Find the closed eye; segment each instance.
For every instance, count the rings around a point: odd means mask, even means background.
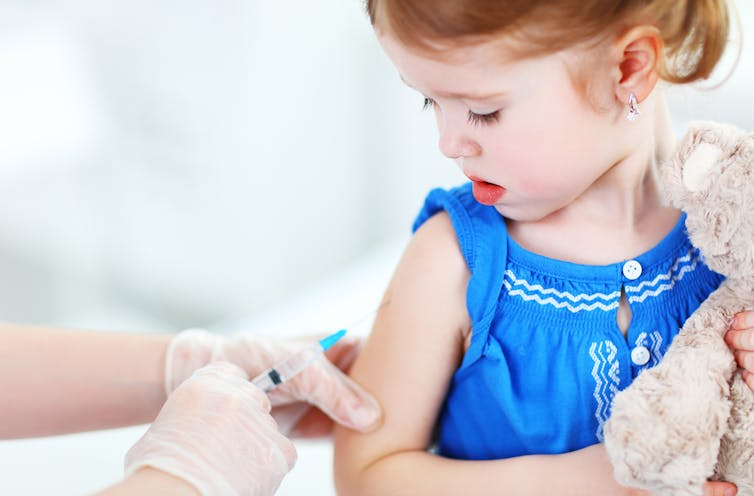
[[[500,110],[485,114],[478,114],[471,111],[468,112],[468,122],[473,125],[489,125],[494,124],[498,122],[500,118]]]
[[[475,126],[480,125],[489,125],[497,123],[500,118],[500,110],[499,110],[486,114],[478,114],[468,110],[468,115],[467,119],[468,123]],[[436,104],[434,100],[428,97],[424,97],[422,110],[428,110],[433,108]]]

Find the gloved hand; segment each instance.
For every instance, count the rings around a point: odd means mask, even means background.
[[[277,430],[277,426],[269,414],[270,404],[266,394],[249,382],[245,372],[233,364],[217,362],[198,370],[171,394],[153,423],[144,435],[128,452],[125,459],[126,477],[141,468],[152,467],[181,478],[195,486],[202,495],[265,496],[273,494],[286,474],[292,469],[297,457],[293,444]]]
[[[350,366],[358,352],[359,342],[345,338],[332,347],[326,355],[336,362],[337,366],[324,357],[317,360],[296,376],[268,394],[273,407],[272,412],[281,432],[287,435],[294,431],[298,434],[314,430],[323,433],[330,425],[329,421],[324,429],[322,419],[317,419],[316,412],[309,412],[311,403],[335,421],[349,428],[361,431],[369,431],[377,426],[381,417],[381,411],[377,401],[362,388],[344,374],[338,367],[345,369]],[[215,335],[201,329],[191,329],[178,333],[170,342],[166,355],[165,387],[168,395],[195,370],[211,362],[220,360],[234,363],[240,367],[252,378],[285,359],[313,340],[281,341],[240,333],[227,338]],[[311,428],[316,423],[319,427]]]

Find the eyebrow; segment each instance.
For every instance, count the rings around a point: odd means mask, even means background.
[[[445,92],[437,92],[437,94],[444,97],[461,99],[476,100],[490,100],[498,98],[504,95],[504,92],[485,94],[473,94],[467,93]],[[400,79],[406,86],[422,93],[423,93],[406,81],[403,76],[399,74]]]

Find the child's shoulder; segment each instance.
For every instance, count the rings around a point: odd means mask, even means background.
[[[421,314],[425,308],[428,313],[442,312],[447,327],[454,335],[457,330],[463,340],[470,332],[470,322],[465,303],[466,299],[466,290],[471,276],[449,215],[445,211],[435,214],[420,226],[409,242],[397,267],[389,288],[389,299],[398,294],[408,298],[414,311]]]
[[[426,221],[440,211],[444,211],[448,213],[452,222],[457,225],[459,222],[470,225],[471,221],[470,218],[476,215],[484,214],[484,209],[489,207],[485,207],[478,203],[473,197],[471,183],[466,183],[449,189],[439,188],[434,188],[428,193],[412,227],[415,232]]]
[[[499,254],[504,254],[506,249],[505,244],[507,237],[506,221],[495,207],[481,204],[474,198],[470,182],[450,189],[436,188],[429,192],[413,226],[414,233],[418,233],[428,221],[441,214],[444,220],[438,222],[443,223],[445,230],[443,234],[447,236],[453,234],[455,245],[459,248],[467,266],[473,270],[478,265],[479,257],[485,258],[485,253],[492,252]],[[482,260],[483,266],[487,263]]]
[[[406,250],[416,252],[429,262],[436,260],[441,263],[454,262],[465,266],[460,246],[450,214],[446,211],[438,211],[422,222],[417,228]]]

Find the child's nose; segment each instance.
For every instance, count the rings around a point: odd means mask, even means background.
[[[447,157],[453,159],[475,156],[479,154],[480,150],[480,146],[460,129],[445,126],[440,132],[439,144],[440,152]]]

